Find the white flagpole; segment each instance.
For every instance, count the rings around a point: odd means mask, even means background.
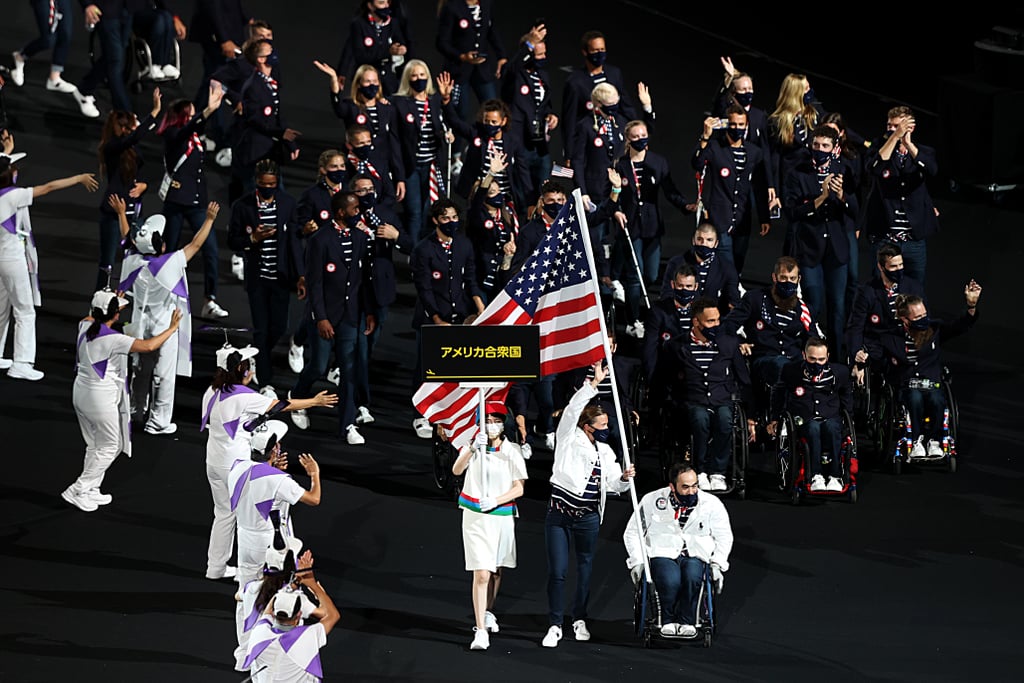
[[[619,432],[625,469],[630,466],[630,461],[623,413],[619,397],[607,327],[602,305],[597,273],[581,191],[578,187],[572,194],[573,199],[591,274],[591,279],[599,313],[599,320],[605,356],[608,362],[608,375],[611,381],[613,402],[619,421]],[[646,551],[645,536],[640,513],[634,477],[629,479],[630,496],[639,537],[644,572],[648,582],[653,582]]]

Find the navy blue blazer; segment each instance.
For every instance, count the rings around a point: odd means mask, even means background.
[[[468,237],[457,233],[451,243],[451,259],[448,252],[437,239],[436,232],[417,242],[413,250],[411,264],[417,296],[412,322],[414,329],[426,324],[434,324],[433,315],[438,315],[441,319],[451,323],[461,323],[467,316],[477,312],[472,297],[483,296],[476,275],[474,250]]]
[[[888,161],[882,160],[876,151],[867,158],[867,172],[871,179],[871,188],[867,201],[865,223],[870,239],[881,239],[885,237],[897,210],[904,211],[909,222],[913,239],[918,240],[925,239],[939,232],[939,223],[932,198],[926,184],[929,178],[934,178],[938,172],[935,150],[928,146],[918,144],[918,155],[915,159],[908,154],[902,159],[894,152]]]
[[[649,381],[653,379],[656,371],[661,375],[671,371],[672,361],[665,352],[669,347],[669,343],[675,338],[688,336],[692,327],[692,319],[688,305],[681,316],[673,296],[670,294],[653,303],[646,316],[644,323],[644,335],[641,361],[645,378]],[[660,381],[667,381],[668,377],[661,376]]]
[[[394,251],[396,250],[410,257],[414,247],[414,239],[403,227],[396,213],[385,206],[378,206],[370,210],[384,223],[390,224],[399,231],[399,236],[393,240],[374,237],[371,241],[371,251],[373,262],[373,286],[377,307],[389,307],[397,298],[397,277],[394,261]],[[363,212],[364,221],[368,226],[372,226],[368,218],[369,212]]]
[[[205,206],[207,202],[207,184],[204,177],[203,167],[205,156],[205,146],[201,143],[195,144],[189,149],[193,134],[202,135],[205,129],[206,120],[202,112],[198,112],[190,121],[183,126],[165,129],[162,134],[164,141],[164,163],[167,173],[171,174],[171,182],[164,201],[168,203],[189,206]],[[175,167],[185,154],[187,158],[175,172]]]
[[[300,239],[302,225],[296,219],[296,201],[285,192],[278,190],[275,196],[277,207],[277,231],[274,236],[277,241],[278,282],[293,290],[305,271],[302,257],[303,251]],[[256,191],[244,195],[232,204],[228,230],[228,244],[233,252],[242,252],[245,259],[245,280],[247,289],[254,286],[259,276],[259,262],[260,244],[252,242],[251,235],[261,224],[257,204]]]
[[[475,77],[484,83],[494,81],[497,60],[505,58],[505,52],[493,21],[493,0],[480,0],[481,15],[480,30],[477,30],[469,8],[464,0],[449,0],[442,8],[439,16],[435,46],[444,58],[442,70],[450,73],[456,82],[464,82],[475,72]],[[479,65],[472,65],[461,61],[460,55],[474,51],[488,55],[486,61]],[[462,95],[469,98],[470,94],[467,92]]]
[[[845,331],[847,348],[853,355],[859,350],[864,349],[872,359],[879,360],[882,356],[880,337],[886,334],[896,333],[902,331],[902,323],[890,313],[888,293],[877,272],[870,281],[859,286],[849,314]],[[924,288],[914,279],[904,275],[896,290],[898,294],[916,295],[924,299]]]
[[[827,250],[831,248],[836,260],[844,265],[850,258],[850,245],[847,233],[855,229],[859,208],[855,187],[856,177],[854,173],[848,173],[848,167],[843,160],[833,159],[829,168],[830,173],[844,176],[845,200],[840,200],[834,193],[818,207],[814,207],[815,199],[821,195],[822,190],[817,170],[808,156],[804,163],[797,166],[787,176],[781,199],[789,221],[795,232],[792,256],[796,258],[801,267],[816,267],[824,260]],[[848,179],[851,183],[850,187],[846,185]]]
[[[704,172],[703,190],[702,194],[704,218],[714,224],[720,233],[725,232],[742,234],[748,230],[752,219],[759,224],[769,222],[768,190],[771,174],[767,158],[761,148],[753,145],[743,145],[747,156],[743,174],[738,173],[731,148],[724,139],[716,135],[702,149],[698,141],[691,159],[692,168],[698,173]]]
[[[688,201],[675,185],[668,160],[660,154],[648,150],[643,161],[645,169],[641,188],[637,188],[632,163],[627,154],[621,156],[614,166],[624,182],[619,199],[620,209],[627,217],[627,225],[631,238],[649,239],[662,236],[665,231],[664,221],[659,206],[659,194],[663,195],[668,202],[686,214]]]
[[[523,147],[545,154],[549,152],[547,143],[544,139],[545,123],[546,116],[554,113],[552,95],[553,83],[546,68],[535,68],[531,60],[532,52],[523,44],[509,62],[502,80],[501,98],[509,106],[511,114],[510,119],[509,134],[518,138]],[[533,82],[528,74],[532,72],[536,74],[543,85],[543,94],[539,106],[535,98]],[[534,128],[534,121],[538,124],[536,132]]]
[[[481,128],[482,124],[478,122],[471,124],[463,121],[458,115],[453,101],[444,107],[444,114],[447,122],[458,136],[468,139],[469,144],[465,153],[463,168],[455,187],[457,193],[468,200],[473,184],[483,176],[483,162],[490,139]],[[504,131],[501,139],[509,167],[505,170],[509,177],[512,192],[518,213],[523,214],[526,207],[525,193],[531,185],[528,167],[519,161],[523,150],[518,139]]]
[[[831,362],[829,364],[833,377],[831,382],[818,384],[812,381],[804,374],[804,362],[802,358],[787,363],[781,370],[780,383],[773,387],[771,405],[777,407],[777,413],[771,417],[776,420],[781,418],[783,412],[787,411],[808,421],[842,418],[842,411],[853,414],[853,399],[849,368],[839,363]]]
[[[749,371],[746,360],[740,352],[738,336],[720,331],[714,343],[719,352],[710,364],[707,370],[702,370],[697,363],[690,347],[691,339],[690,335],[682,335],[670,341],[670,347],[682,376],[683,386],[683,402],[687,405],[714,407],[731,404],[734,396],[743,402],[747,401],[751,384]]]
[[[330,226],[315,233],[306,242],[306,283],[312,317],[315,322],[325,320],[335,327],[342,325],[361,326],[364,314],[373,314],[377,307],[373,284],[373,263],[371,239],[363,230],[356,228],[348,231],[352,241],[351,259],[347,264],[340,232],[333,222]]]
[[[585,67],[577,67],[569,75],[563,88],[561,127],[563,140],[564,158],[571,161],[577,131],[575,125],[581,119],[589,116],[592,111],[592,92],[596,82]],[[620,97],[619,110],[625,120],[629,121],[639,118],[640,111],[633,102],[632,93],[625,85],[621,71],[618,67],[605,63],[600,74],[604,81],[617,88]]]
[[[918,350],[916,362],[911,363],[908,359],[906,345],[908,339],[901,326],[895,333],[881,335],[880,340],[884,356],[888,360],[883,365],[891,382],[898,387],[904,387],[910,379],[927,379],[938,383],[942,376],[941,348],[942,344],[968,331],[978,320],[977,310],[974,316],[966,312],[950,323],[940,320],[931,320],[931,327],[934,333],[931,340]]]
[[[242,169],[246,169],[261,159],[269,158],[281,163],[290,161],[290,153],[298,147],[294,141],[285,141],[282,136],[288,127],[282,118],[279,105],[275,105],[272,91],[259,72],[255,70],[243,86],[243,117],[241,123],[241,133],[233,154],[233,165]],[[283,92],[280,80],[278,79],[278,102],[282,102]]]
[[[665,268],[660,295],[664,297],[671,296],[671,284],[678,269],[684,264],[688,264],[698,271],[698,290],[701,296],[708,296],[715,299],[719,302],[719,308],[723,313],[739,304],[740,300],[738,285],[738,277],[735,271],[735,266],[729,261],[719,258],[717,254],[708,268],[706,277],[702,281],[699,275],[700,265],[697,260],[692,248],[669,259]]]
[[[625,145],[624,134],[625,126],[631,119],[626,118],[620,110],[612,118],[616,124],[612,133],[613,143],[610,148],[604,135],[600,134],[596,116],[591,113],[576,121],[570,159],[574,174],[574,178],[583,195],[588,195],[596,203],[598,197],[605,197],[611,189],[606,170],[615,166],[624,151]],[[654,113],[644,112],[643,119],[651,135],[654,131]]]
[[[408,41],[405,35],[402,24],[396,17],[391,17],[382,24],[371,22],[364,12],[351,19],[348,29],[348,36],[343,48],[337,71],[342,76],[350,83],[359,66],[366,64],[376,67],[379,73],[383,95],[389,95],[397,89],[397,77],[391,59],[390,46],[396,43],[408,46]],[[411,59],[412,55],[407,50],[406,59]]]
[[[220,43],[231,41],[241,47],[245,39],[245,29],[249,21],[249,16],[243,8],[241,0],[196,0],[189,31],[189,41],[201,44],[206,49],[219,52]]]
[[[416,101],[413,97],[395,96],[390,100],[395,112],[398,146],[406,177],[416,169],[416,156],[422,123]],[[446,142],[444,132],[446,125],[440,96],[436,94],[428,96],[428,114],[439,160],[443,158]],[[438,173],[443,175],[445,170],[442,164],[438,163]]]
[[[389,159],[389,166],[395,176],[395,182],[404,181],[409,170],[404,163],[397,131],[397,122],[396,111],[392,104],[378,103],[376,107],[378,118],[377,130],[373,127],[372,120],[362,108],[349,97],[344,97],[339,94],[331,93],[331,104],[336,116],[342,120],[346,129],[355,126],[363,126],[370,129],[374,146],[384,151]]]
[[[800,320],[800,304],[792,312],[793,320],[785,326],[780,326],[775,314],[777,309],[768,289],[746,291],[738,305],[723,318],[721,324],[724,333],[735,334],[740,327],[744,327],[747,342],[753,344],[752,357],[783,355],[791,359],[801,357],[805,343],[810,338],[811,333]],[[815,330],[815,312],[809,309],[812,321],[810,330]]]

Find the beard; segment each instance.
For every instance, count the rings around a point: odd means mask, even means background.
[[[909,335],[912,339],[917,350],[920,350],[930,342],[934,336],[934,328],[928,328],[930,329],[918,331],[910,331]]]
[[[797,294],[784,299],[779,296],[774,286],[773,286],[770,291],[773,300],[777,308],[785,312],[789,312],[793,310],[798,306],[799,298]]]

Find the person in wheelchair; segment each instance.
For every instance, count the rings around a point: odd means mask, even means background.
[[[882,347],[891,367],[887,366],[891,383],[898,388],[898,400],[909,412],[914,444],[910,458],[939,457],[943,455],[942,443],[943,417],[947,404],[941,386],[942,368],[940,347],[943,343],[966,332],[977,322],[977,305],[983,288],[973,279],[965,286],[964,293],[967,309],[960,317],[949,323],[929,318],[924,301],[916,295],[899,295],[896,302],[897,311],[902,327],[898,332],[882,337]],[[925,424],[926,413],[930,421]]]
[[[902,250],[897,243],[885,243],[877,250],[877,275],[859,287],[847,323],[845,333],[848,350],[856,364],[852,372],[854,379],[861,385],[864,381],[864,372],[867,365],[876,370],[880,367],[882,359],[881,335],[900,331],[902,326],[897,316],[896,301],[899,294],[916,295],[924,300],[924,290],[921,284],[904,274]]]
[[[738,337],[721,327],[717,301],[703,296],[692,304],[692,327],[690,335],[672,340],[672,349],[683,379],[682,396],[676,398],[684,403],[693,440],[692,461],[699,472],[698,479],[701,490],[708,491],[727,491],[726,473],[733,437],[733,407],[737,396],[744,396],[749,393],[750,377],[746,362],[742,355]],[[753,438],[754,420],[748,420],[748,427]]]
[[[789,412],[795,421],[798,435],[806,440],[811,492],[841,492],[844,488],[840,469],[839,456],[843,435],[843,411],[852,413],[853,396],[849,370],[845,365],[830,363],[827,345],[821,339],[811,338],[805,345],[802,359],[793,361],[782,368],[780,382],[772,390],[777,394],[770,403],[778,409],[767,429],[768,433],[774,436],[784,413]],[[825,451],[832,454],[827,463],[822,460]]]
[[[650,383],[656,383],[663,370],[668,367],[663,357],[671,339],[688,334],[691,328],[691,304],[698,295],[698,283],[696,270],[688,264],[681,264],[671,278],[669,289],[648,311],[644,325],[646,332],[644,339],[641,359],[644,378]]]
[[[716,590],[721,590],[734,538],[728,513],[719,498],[698,490],[698,475],[687,463],[677,463],[670,469],[668,486],[652,491],[644,496],[628,522],[623,537],[628,556],[626,561],[635,585],[642,579],[644,554],[648,555],[651,574],[660,599],[661,611],[661,635],[669,637],[695,637],[697,632],[694,624],[706,565],[710,564]]]
[[[721,310],[729,310],[740,303],[740,295],[735,267],[728,259],[721,259],[716,255],[719,242],[717,227],[709,221],[702,221],[697,227],[693,236],[691,249],[673,257],[668,261],[663,279],[661,293],[663,297],[670,294],[675,273],[685,264],[694,268],[697,274],[698,290],[701,296],[710,296],[718,300]]]

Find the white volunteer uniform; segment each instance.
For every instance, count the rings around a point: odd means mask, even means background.
[[[514,482],[528,479],[526,465],[520,447],[507,439],[503,439],[498,450],[484,453],[476,451],[471,458],[465,472],[464,486],[459,498],[459,505],[463,510],[462,529],[466,571],[485,570],[495,573],[499,567],[515,568],[517,563],[514,519],[518,511],[514,502],[506,503],[486,512],[481,512],[479,503],[482,498],[495,497],[511,489]]]
[[[236,460],[250,460],[252,434],[243,428],[244,423],[266,412],[275,401],[243,385],[235,385],[230,392],[208,388],[203,397],[201,430],[208,429],[206,468],[214,506],[214,516],[208,549],[207,576],[220,577],[223,573],[230,557],[235,534],[235,515],[230,506],[231,493],[228,484],[229,473],[232,465]]]
[[[235,651],[236,671],[246,671],[247,669],[244,665],[247,652],[250,633],[266,608],[264,604],[261,609],[256,609],[256,600],[263,585],[263,578],[247,582],[240,592],[239,606],[236,610],[236,630],[239,644]],[[308,599],[304,593],[300,592],[300,612],[304,622],[318,607]],[[239,613],[243,616],[238,618]]]
[[[321,680],[323,675],[318,651],[327,643],[327,634],[322,624],[307,626],[297,626],[290,630],[284,631],[275,626],[271,618],[265,614],[250,631],[249,647],[244,666],[254,672],[252,679],[254,683],[315,683]]]
[[[698,501],[683,526],[679,525],[677,512],[669,499],[671,489],[667,486],[644,495],[638,506],[645,531],[644,543],[648,557],[676,559],[685,549],[690,557],[696,557],[707,563],[715,563],[725,572],[729,567],[728,559],[733,543],[733,535],[728,514],[721,500],[713,494],[698,490]],[[627,565],[630,569],[642,563],[640,539],[634,511],[622,536],[628,553]]]
[[[158,335],[169,327],[174,309],[179,308],[183,313],[179,328],[154,355],[155,364],[151,383],[142,381],[149,378],[141,370],[144,354],[134,354],[133,360],[136,370],[132,393],[133,415],[149,406],[149,416],[145,427],[155,430],[166,428],[172,421],[176,375],[190,377],[192,369],[191,346],[191,320],[186,273],[187,261],[183,249],[159,256],[147,256],[132,250],[124,257],[120,288],[133,296],[132,318],[125,330],[134,337],[144,339]]]
[[[86,447],[83,471],[71,487],[71,492],[77,496],[99,488],[107,470],[121,451],[131,456],[129,424],[129,400],[127,392],[128,355],[135,338],[119,333],[102,324],[96,337],[90,341],[85,335],[92,321],[81,321],[78,330],[77,353],[77,372],[73,388],[73,403]]]
[[[31,227],[29,209],[33,201],[32,188],[11,187],[0,189],[0,344],[5,344],[12,310],[15,324],[13,351],[13,362],[34,363],[36,354],[35,307],[41,305],[38,281],[38,259]],[[0,345],[0,356],[4,348]]]

